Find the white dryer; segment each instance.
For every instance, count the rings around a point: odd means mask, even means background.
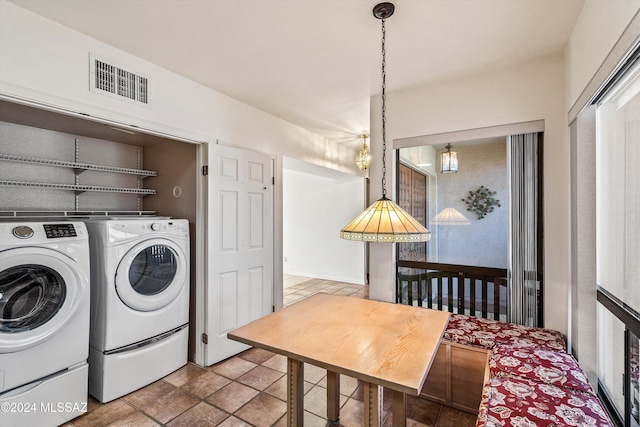
[[[0,222],[0,426],[56,426],[80,415],[86,410],[87,400],[90,290],[89,283],[89,251],[86,227],[82,222]]]
[[[85,219],[89,235],[91,258],[91,313],[89,393],[102,402],[107,402],[147,385],[187,364],[189,309],[189,238],[188,221],[153,217],[130,219]]]

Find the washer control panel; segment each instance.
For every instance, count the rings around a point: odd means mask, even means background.
[[[56,245],[73,241],[87,240],[87,236],[85,224],[81,222],[66,222],[62,220],[48,222],[24,221],[0,221],[0,252],[7,247],[26,245],[34,245],[50,243]]]
[[[48,238],[51,239],[52,238],[77,237],[75,228],[73,224],[43,224],[47,239]]]

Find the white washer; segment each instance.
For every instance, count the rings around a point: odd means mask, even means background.
[[[87,230],[83,222],[0,222],[0,426],[56,426],[80,415],[86,410],[87,400],[90,289],[89,282],[89,251]]]
[[[85,219],[89,235],[91,258],[91,313],[89,393],[102,402],[110,401],[151,383],[187,364],[189,308],[189,238],[188,221],[162,218],[114,219]]]

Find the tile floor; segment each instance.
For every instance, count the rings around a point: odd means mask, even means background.
[[[248,426],[265,427],[286,425],[286,358],[261,349],[252,348],[236,356],[206,368],[190,363],[177,371],[150,385],[104,405],[90,397],[88,413],[65,424],[65,427],[129,426],[134,427],[169,426]],[[363,393],[361,384],[353,378],[341,376],[341,408],[339,424],[329,422],[326,418],[326,370],[307,364],[304,368],[305,390],[304,426],[360,426],[363,422]],[[457,427],[474,426],[476,416],[409,395],[407,413],[407,426]],[[316,279],[312,279],[288,287],[284,289],[285,306],[319,292],[324,292],[368,299],[368,287],[364,286]],[[385,393],[385,425],[390,425],[392,416],[389,396]]]
[[[294,285],[300,284],[300,283],[308,281],[312,279],[311,277],[292,275],[285,274],[283,278],[283,288],[285,289]]]

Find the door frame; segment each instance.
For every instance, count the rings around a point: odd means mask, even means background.
[[[541,282],[538,306],[539,325],[544,327],[544,238],[543,183],[543,146],[545,127],[545,119],[532,121],[493,126],[482,128],[472,129],[397,139],[392,142],[396,157],[399,158],[399,149],[421,146],[436,145],[489,138],[506,137],[510,135],[533,133],[539,133],[538,169],[540,182],[539,186],[538,199],[539,214],[538,219],[538,263],[542,265],[538,270],[542,272],[539,278]],[[393,281],[397,283],[395,267]],[[397,182],[398,168],[394,175]],[[509,274],[511,271],[511,266],[509,266]]]

